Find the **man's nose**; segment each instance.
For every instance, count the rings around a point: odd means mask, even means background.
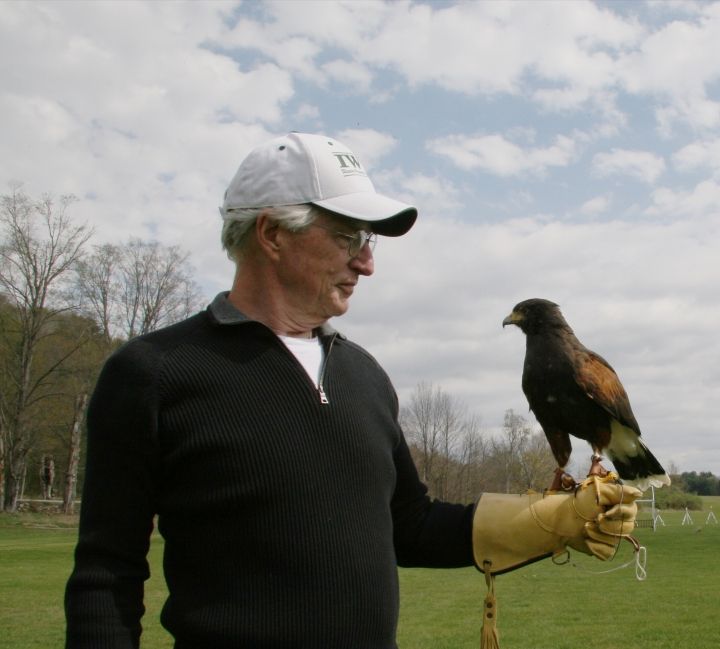
[[[355,257],[350,260],[350,267],[360,274],[366,276],[372,275],[374,271],[374,258],[372,250],[369,244],[367,242]]]

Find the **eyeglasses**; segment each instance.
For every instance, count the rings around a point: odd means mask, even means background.
[[[337,236],[347,240],[347,249],[351,259],[358,256],[367,243],[371,252],[374,250],[377,240],[377,236],[375,233],[359,230],[352,234],[345,233],[323,225],[315,223],[309,225],[323,229]]]

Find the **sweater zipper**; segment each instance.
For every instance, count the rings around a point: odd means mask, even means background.
[[[329,357],[331,351],[337,334],[333,334],[328,344],[328,346],[322,362],[318,383],[318,392],[321,405],[329,405],[329,401],[323,386],[327,364]]]

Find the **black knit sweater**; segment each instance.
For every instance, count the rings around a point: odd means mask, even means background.
[[[457,567],[471,565],[471,507],[429,501],[417,474],[397,419],[398,401],[387,375],[367,352],[327,327],[320,332],[326,355],[321,382],[328,400],[325,404],[298,361],[266,326],[242,317],[221,293],[208,310],[178,324],[131,341],[107,361],[88,410],[88,455],[75,568],[66,587],[67,649],[128,649],[139,645],[144,580],[149,576],[146,558],[154,514],[165,541],[164,571],[170,593],[161,620],[176,639],[176,649],[392,649],[395,645],[398,604],[397,566]]]

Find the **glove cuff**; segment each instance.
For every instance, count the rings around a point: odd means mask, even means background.
[[[537,515],[534,511],[534,504],[543,498],[540,494],[501,494],[485,493],[479,498],[476,504],[473,520],[473,553],[476,567],[484,573],[487,568],[486,562],[490,562],[489,569],[493,574],[500,574],[560,553],[564,550],[564,540],[546,524],[536,519]],[[558,496],[564,499],[569,496]]]

